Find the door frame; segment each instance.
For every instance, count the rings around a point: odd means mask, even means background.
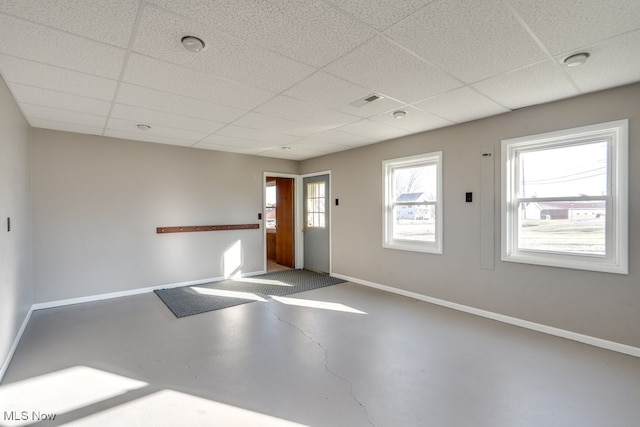
[[[329,185],[329,210],[327,213],[329,220],[329,275],[333,274],[332,251],[332,229],[333,231],[332,216],[333,202],[332,195],[332,181],[331,170],[322,171],[305,174],[295,174],[264,171],[262,181],[262,209],[263,249],[262,253],[263,263],[263,272],[267,273],[267,253],[266,218],[266,178],[271,177],[294,178],[294,264],[296,269],[300,269],[304,268],[304,234],[303,232],[304,222],[302,217],[304,200],[303,199],[303,179],[309,177],[328,175]]]
[[[300,210],[302,206],[300,202],[301,194],[299,190],[302,184],[302,179],[300,175],[296,174],[273,172],[267,172],[263,172],[262,187],[262,206],[261,210],[262,214],[263,244],[263,272],[267,273],[267,249],[266,212],[266,181],[267,177],[290,178],[294,179],[294,239],[294,264],[296,269],[303,268],[304,259],[302,257],[303,252],[299,245],[302,241],[302,214]]]

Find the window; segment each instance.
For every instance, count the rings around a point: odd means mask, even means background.
[[[503,178],[502,183],[502,260],[569,268],[627,274],[627,238],[628,120],[623,120],[567,130],[502,141]]]
[[[440,152],[383,161],[384,214],[383,247],[404,250],[434,253],[442,254],[442,172],[441,168],[442,156]]]
[[[275,182],[269,182],[266,186],[266,196],[265,219],[265,224],[267,229],[276,229],[276,213],[277,209],[276,192],[276,187]]]
[[[325,228],[325,182],[312,182],[307,184],[307,227],[312,228]]]

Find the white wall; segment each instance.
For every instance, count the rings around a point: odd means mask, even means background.
[[[257,214],[262,211],[263,171],[297,173],[297,162],[290,161],[69,133],[34,128],[32,132],[32,174],[34,205],[34,264],[35,302],[40,303],[123,291],[223,276],[240,248],[243,274],[263,270],[263,230],[254,230],[156,234],[156,227],[165,226],[258,223]],[[224,266],[225,252],[229,262]]]
[[[333,198],[340,198],[340,206],[333,206],[333,269],[336,273],[566,330],[633,346],[640,347],[640,211],[640,84],[638,84],[548,104],[537,106],[498,116],[301,162],[300,173],[332,169]],[[630,198],[629,202],[630,272],[628,276],[501,262],[500,255],[500,142],[504,139],[616,120],[630,118]],[[444,255],[415,253],[382,248],[382,181],[381,162],[386,159],[442,150],[444,157]],[[495,146],[495,270],[481,269],[480,206],[481,147]],[[474,203],[465,203],[465,192],[474,192]]]
[[[1,77],[0,79],[0,365],[5,361],[30,308],[33,300],[31,268],[31,202],[29,168],[29,128]],[[11,217],[11,231],[7,232],[6,219]],[[0,379],[3,373],[3,369],[0,373]]]

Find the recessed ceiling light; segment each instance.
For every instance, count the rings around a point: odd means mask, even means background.
[[[199,38],[194,36],[184,36],[181,40],[183,47],[188,50],[196,53],[201,51],[205,47],[205,43]]]
[[[143,124],[137,124],[136,127],[140,130],[141,130],[145,131],[150,129],[151,127],[149,125]]]
[[[292,148],[289,146],[284,146],[280,148],[284,151],[290,151]]]
[[[582,53],[578,53],[570,56],[568,57],[563,61],[565,66],[570,67],[576,67],[582,65],[586,62],[590,55],[589,53],[583,52]]]
[[[405,112],[407,111],[399,110],[393,112],[393,117],[397,119],[401,119],[405,117],[407,113]]]

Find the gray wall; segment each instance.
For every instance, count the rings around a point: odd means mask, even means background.
[[[532,107],[498,116],[301,162],[300,173],[332,169],[333,197],[340,197],[340,206],[333,206],[333,272],[465,305],[634,346],[640,345],[640,189],[640,85],[638,84],[548,104]],[[620,119],[630,118],[630,146],[629,275],[608,274],[504,262],[500,260],[500,141],[504,139]],[[382,182],[381,161],[387,159],[440,150],[444,153],[444,255],[415,253],[382,248]],[[480,147],[495,146],[495,213],[495,270],[480,269],[481,242],[480,237]],[[474,191],[474,203],[464,203],[466,191]]]
[[[32,304],[31,247],[31,210],[29,151],[29,128],[1,77],[0,80],[0,326],[0,364],[4,361],[21,326]],[[11,217],[11,231],[7,232],[6,217]]]
[[[201,232],[158,235],[155,227],[162,226],[257,223],[257,214],[262,211],[262,187],[263,171],[297,173],[297,162],[258,157],[38,129],[32,129],[32,163],[35,303],[39,303],[224,276],[224,253],[240,241],[243,274],[263,270],[263,230]]]

